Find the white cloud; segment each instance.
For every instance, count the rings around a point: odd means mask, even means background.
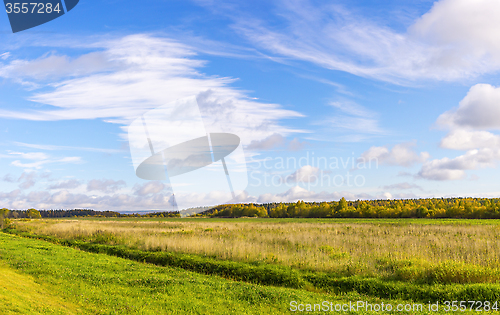
[[[41,152],[30,152],[26,153],[22,152],[9,152],[10,155],[24,159],[35,160],[46,160],[50,157],[49,156]]]
[[[416,144],[412,142],[407,142],[409,143],[404,143],[395,145],[391,150],[386,147],[378,147],[374,146],[365,152],[361,154],[361,158],[358,158],[358,162],[365,162],[374,160],[378,161],[378,164],[396,165],[399,166],[409,167],[416,163],[422,163],[427,160],[430,156],[427,152],[423,152],[419,153],[415,152],[412,148]]]
[[[331,102],[330,104],[337,112],[330,117],[324,120],[320,123],[328,130],[333,131],[338,135],[333,139],[343,142],[358,142],[374,136],[388,133],[380,127],[377,117],[378,115],[362,106],[351,101],[347,101],[343,101]]]
[[[37,173],[32,171],[33,172],[23,172],[20,177],[19,176],[18,182],[20,182],[19,187],[22,189],[28,189],[34,186],[36,182],[35,181],[36,176],[37,178]]]
[[[8,193],[4,193],[0,192],[0,200],[6,200],[6,199],[10,200],[14,200],[21,194],[21,190],[17,189]]]
[[[33,144],[18,142],[12,142],[16,145],[22,147],[26,147],[34,149],[53,151],[58,150],[64,150],[81,151],[98,152],[109,153],[109,154],[116,153],[120,153],[124,150],[106,149],[99,148],[83,147],[65,146],[51,145]]]
[[[48,187],[50,189],[71,189],[79,187],[81,184],[82,183],[78,180],[74,179],[70,179],[70,180],[61,181]]]
[[[272,52],[277,55],[310,62],[329,69],[345,71],[356,75],[403,84],[422,79],[445,80],[457,80],[500,71],[500,45],[496,36],[500,29],[500,24],[497,17],[500,13],[500,6],[497,0],[442,0],[434,3],[430,11],[415,21],[406,32],[399,32],[373,21],[368,17],[356,15],[341,6],[330,3],[320,4],[309,1],[283,1],[278,3],[280,14],[273,19],[281,23],[271,23],[245,13],[239,13],[233,6],[226,7],[226,15],[234,19],[234,30],[261,48]]]
[[[466,175],[464,170],[470,170],[489,167],[494,167],[499,159],[500,161],[500,149],[483,148],[483,149],[476,150],[476,149],[467,151],[464,155],[461,155],[452,159],[446,157],[441,159],[437,159],[429,161],[423,164],[422,168],[418,174],[419,177],[432,180],[455,180],[464,179]]]
[[[26,197],[26,201],[31,202],[37,202],[44,201],[48,200],[51,196],[49,192],[45,191],[31,191]]]
[[[343,197],[350,200],[359,199],[371,199],[372,196],[365,194],[355,194],[348,192],[332,192],[334,193],[321,192],[319,193],[308,190],[298,186],[294,186],[285,192],[278,194],[263,194],[258,197],[257,202],[261,203],[282,202],[295,202],[299,200],[310,201],[340,200]]]
[[[148,196],[133,196],[126,194],[115,194],[111,195],[95,196],[78,193],[72,193],[66,190],[57,191],[52,194],[46,191],[32,191],[27,194],[22,194],[20,190],[15,190],[8,193],[0,193],[0,199],[5,207],[12,209],[27,209],[32,207],[38,209],[65,209],[88,208],[99,210],[113,210],[117,211],[124,210],[156,210],[167,211],[173,209],[171,201],[171,194],[156,194]]]
[[[453,56],[452,50],[459,50],[459,53],[463,54],[471,59],[470,63],[483,57],[487,60],[495,63],[488,66],[498,67],[498,63],[500,59],[500,45],[497,35],[500,31],[500,22],[497,15],[500,11],[500,3],[495,0],[442,0],[435,2],[431,10],[418,19],[414,25],[410,28],[410,33],[431,44],[447,46],[449,56]],[[485,70],[488,65],[477,63]],[[467,59],[461,61],[465,63]]]
[[[441,140],[440,147],[448,149],[461,150],[466,150],[484,148],[500,148],[500,136],[487,131],[478,131],[461,129],[453,130]]]
[[[116,191],[125,186],[126,184],[123,180],[119,180],[117,181],[109,179],[97,180],[99,179],[93,179],[88,182],[87,187],[87,191],[98,191],[106,193],[111,193]]]
[[[423,178],[433,180],[457,180],[466,178],[465,170],[473,170],[481,168],[495,168],[500,158],[500,136],[486,130],[491,129],[500,129],[500,124],[497,118],[500,114],[500,88],[496,88],[488,84],[477,84],[472,87],[460,102],[458,108],[446,112],[439,116],[436,122],[437,125],[450,129],[449,133],[441,140],[439,147],[456,150],[466,150],[465,154],[452,158],[447,157],[426,162],[417,176]]]
[[[463,128],[486,129],[500,129],[500,120],[497,118],[500,117],[500,89],[487,84],[477,84],[471,87],[464,99],[459,104],[459,108],[446,112],[439,116],[437,123],[439,125],[451,128]]]
[[[96,52],[86,54],[72,60],[67,56],[60,56],[54,55],[46,56],[33,60],[14,60],[10,63],[0,68],[0,77],[8,78],[12,79],[25,78],[38,80],[51,79],[69,76],[79,76],[101,71],[110,70],[119,66],[119,62],[114,64],[109,62],[104,54],[100,52]]]
[[[12,183],[16,180],[12,177],[12,175],[11,174],[7,174],[3,177],[3,181],[9,182]]]
[[[283,193],[275,194],[271,194],[269,193],[261,195],[256,199],[258,203],[287,202],[295,202],[299,200],[314,202],[315,201],[330,201],[339,200],[343,197],[347,200],[365,200],[382,199],[405,198],[416,198],[417,196],[413,194],[391,194],[387,192],[383,192],[372,195],[364,193],[356,193],[345,191],[341,191],[329,193],[324,191],[317,193],[319,192],[310,191],[299,186],[295,186]],[[246,202],[252,202],[250,197]]]
[[[297,138],[295,138],[291,140],[288,145],[288,150],[293,151],[299,151],[303,149],[303,148],[309,143],[305,141],[301,141]]]
[[[309,165],[305,165],[293,173],[285,177],[286,182],[305,183],[309,183],[316,182],[318,179],[320,169]]]
[[[24,163],[19,160],[14,160],[16,161],[11,162],[11,165],[18,167],[29,169],[41,169],[43,165],[50,163],[81,163],[82,161],[81,157],[65,157],[63,158],[55,159],[51,158],[45,159],[30,163]]]
[[[137,184],[134,188],[135,194],[140,196],[144,196],[152,194],[157,194],[164,190],[167,186],[160,181],[151,181],[141,185]]]
[[[51,105],[53,109],[26,110],[22,111],[0,110],[0,117],[45,121],[75,119],[102,119],[108,122],[118,123],[126,125],[147,111],[181,98],[198,95],[200,110],[212,119],[207,119],[209,130],[212,124],[218,124],[220,128],[238,135],[246,146],[254,140],[258,141],[277,133],[285,136],[298,131],[280,125],[280,119],[299,117],[303,116],[294,111],[284,109],[280,105],[261,103],[250,98],[242,91],[229,86],[236,80],[232,78],[205,75],[198,70],[207,62],[195,58],[195,52],[192,48],[167,38],[138,34],[110,40],[104,40],[84,45],[86,49],[99,50],[72,59],[62,56],[52,56],[31,60],[13,60],[7,65],[0,64],[0,76],[9,78],[13,69],[25,69],[17,75],[24,80],[33,80],[37,84],[44,84],[39,73],[50,65],[54,68],[50,75],[59,76],[71,75],[71,78],[63,78],[50,84],[49,91],[42,91],[34,94],[29,100],[43,104]],[[62,43],[49,43],[57,47]],[[88,71],[79,71],[88,67]]]
[[[259,141],[257,140],[253,140],[246,148],[246,149],[251,150],[268,150],[284,146],[285,142],[285,138],[282,135],[275,133],[264,139]]]
[[[0,155],[1,157],[8,158],[20,158],[26,160],[31,160],[36,162],[25,163],[20,160],[14,160],[11,165],[27,169],[41,169],[43,165],[51,163],[72,163],[77,164],[83,162],[81,157],[69,157],[55,158],[41,152],[20,152],[8,151],[8,155]]]

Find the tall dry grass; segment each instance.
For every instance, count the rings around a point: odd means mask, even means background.
[[[31,231],[33,233],[53,236],[64,239],[91,239],[97,235],[104,233],[111,235],[114,242],[147,250],[158,250],[197,254],[238,261],[252,262],[257,261],[281,264],[297,268],[332,272],[341,275],[384,275],[409,280],[416,278],[434,277],[433,272],[442,272],[442,268],[476,268],[477,273],[492,278],[494,283],[500,279],[500,225],[438,225],[367,223],[281,222],[271,221],[217,221],[203,220],[181,221],[127,221],[113,220],[105,221],[83,220],[35,220],[28,222],[16,221],[18,228]]]

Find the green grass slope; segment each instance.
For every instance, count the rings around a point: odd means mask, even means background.
[[[77,314],[83,310],[72,303],[64,300],[52,292],[47,286],[37,283],[34,277],[28,275],[22,274],[0,262],[0,307],[1,313],[6,315],[13,314]]]

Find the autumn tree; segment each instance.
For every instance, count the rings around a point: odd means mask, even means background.
[[[41,218],[41,215],[39,211],[33,208],[27,210],[26,215],[28,218],[35,219]]]
[[[6,221],[8,221],[7,216],[9,212],[9,209],[3,208],[1,209],[0,210],[0,229],[3,229],[7,223]]]

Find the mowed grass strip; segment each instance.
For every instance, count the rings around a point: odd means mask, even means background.
[[[76,305],[63,299],[59,296],[53,293],[50,288],[42,284],[37,283],[34,277],[20,273],[1,262],[0,263],[0,307],[1,313],[6,315],[15,314],[80,314],[83,310]]]
[[[77,249],[53,244],[41,240],[31,239],[0,233],[0,261],[8,266],[5,274],[8,279],[2,287],[2,314],[37,314],[47,310],[46,314],[242,314],[290,314],[290,301],[301,303],[321,303],[326,300],[335,303],[346,303],[360,301],[367,301],[371,303],[407,303],[400,300],[379,299],[354,293],[342,295],[325,294],[293,289],[270,287],[227,280],[219,277],[211,277],[175,268],[156,266],[105,255],[84,252]],[[19,281],[26,284],[26,288],[16,284]],[[368,314],[365,312],[356,312],[356,314]]]

